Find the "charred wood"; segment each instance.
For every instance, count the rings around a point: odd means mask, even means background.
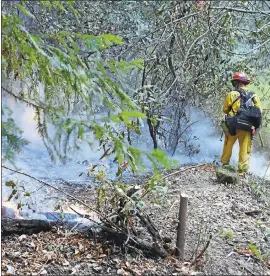
[[[43,231],[46,232],[51,230],[52,229],[52,225],[48,222],[43,220],[33,219],[29,220],[25,219],[21,219],[7,218],[4,217],[1,219],[2,223],[2,227],[1,232],[3,236],[7,235],[16,234],[31,234],[38,233]]]

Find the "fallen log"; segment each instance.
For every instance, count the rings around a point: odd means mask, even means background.
[[[48,222],[43,220],[33,219],[30,220],[26,219],[18,219],[2,217],[1,222],[2,220],[2,230],[1,228],[2,235],[19,234],[31,234],[38,233],[42,231],[46,232],[51,230],[52,229],[52,225]]]

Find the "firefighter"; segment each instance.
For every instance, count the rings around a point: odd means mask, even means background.
[[[222,156],[221,157],[221,161],[222,165],[228,165],[232,154],[232,150],[235,143],[237,139],[239,143],[239,148],[238,171],[239,175],[244,175],[248,170],[250,166],[250,160],[252,144],[252,135],[254,135],[254,129],[253,133],[243,130],[236,130],[236,135],[232,136],[226,132]],[[230,116],[234,116],[240,108],[241,101],[240,100],[240,93],[237,91],[232,91],[227,94],[224,102],[223,109],[224,113]],[[238,72],[233,75],[232,80],[232,85],[237,89],[241,89],[247,92],[250,80],[246,74],[242,72]],[[261,111],[260,99],[255,93],[253,99],[254,106],[258,107]]]

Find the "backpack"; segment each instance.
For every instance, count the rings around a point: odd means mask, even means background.
[[[240,89],[235,90],[240,93],[240,96],[235,99],[230,108],[227,115],[225,120],[228,127],[229,132],[232,136],[236,135],[236,130],[242,130],[250,132],[253,126],[256,129],[260,127],[262,122],[262,117],[260,109],[254,105],[253,99],[255,95],[253,92],[250,92]],[[236,114],[234,116],[230,116],[228,115],[230,111],[231,111],[234,104],[239,98],[240,100],[240,107]]]

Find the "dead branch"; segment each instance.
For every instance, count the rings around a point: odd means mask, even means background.
[[[207,30],[201,35],[195,39],[189,48],[186,54],[183,62],[181,66],[182,66],[183,69],[189,56],[189,54],[195,44],[204,36],[221,20],[227,12],[225,12],[210,26],[209,26]]]
[[[259,135],[260,140],[261,144],[262,149],[264,147],[264,143],[260,132],[258,133]]]
[[[248,215],[252,215],[250,216],[255,215],[262,213],[262,210],[253,210],[249,211],[246,211],[245,214]]]
[[[192,166],[191,166],[187,168],[181,169],[170,174],[164,176],[162,179],[165,179],[166,178],[177,174],[190,169],[200,167],[206,165],[206,163],[201,164]]]
[[[89,215],[85,214],[82,214],[77,211],[70,206],[68,207],[75,212],[77,214],[83,218],[85,218],[92,222],[94,224],[98,227],[106,231],[108,227],[105,226],[101,223],[99,223],[92,219]]]
[[[136,205],[136,203],[131,197],[124,193],[123,194],[121,193],[120,195],[125,197],[127,200],[128,201],[133,203],[136,211],[136,215],[140,220],[142,224],[146,227],[148,231],[154,239],[155,240],[163,241],[162,240],[162,238],[159,232],[153,223],[148,215],[140,208]],[[143,197],[142,195],[141,199]]]
[[[171,211],[174,206],[179,200],[177,198],[172,204],[169,209],[165,218],[165,220],[166,220],[171,212]]]
[[[89,216],[80,214],[80,213],[75,210],[71,207],[70,207],[72,210],[82,217],[88,219],[94,223],[99,227],[106,232],[111,234],[119,238],[123,241],[123,245],[129,239],[133,245],[135,245],[139,248],[152,252],[152,253],[162,257],[166,257],[169,253],[164,249],[160,247],[156,244],[155,243],[153,244],[149,242],[143,240],[135,236],[128,233],[119,232],[112,228],[99,224],[91,219]]]
[[[191,266],[193,266],[203,255],[209,246],[210,242],[212,238],[212,234],[210,234],[209,238],[205,246],[202,250],[198,255],[199,256],[195,257],[194,261],[192,263],[191,261]]]
[[[168,24],[172,23],[173,24],[177,23],[184,20],[188,18],[199,14],[199,12],[194,12],[196,13],[187,14],[189,15],[180,18],[173,21],[170,20],[166,21],[164,25],[148,33],[140,38],[129,46],[122,52],[115,58],[117,58],[121,56],[136,45],[142,40],[147,37],[148,37],[153,34],[164,28],[166,28]]]
[[[254,11],[242,9],[229,7],[210,7],[210,9],[223,10],[233,11],[238,12],[244,13],[255,14],[262,14],[270,16],[270,12],[264,11]]]
[[[161,241],[162,239],[159,232],[155,226],[154,226],[149,217],[150,216],[144,215],[144,216],[139,212],[136,213],[136,214],[139,218],[144,226],[146,227],[148,231],[152,236],[155,239],[153,240],[157,240]]]

